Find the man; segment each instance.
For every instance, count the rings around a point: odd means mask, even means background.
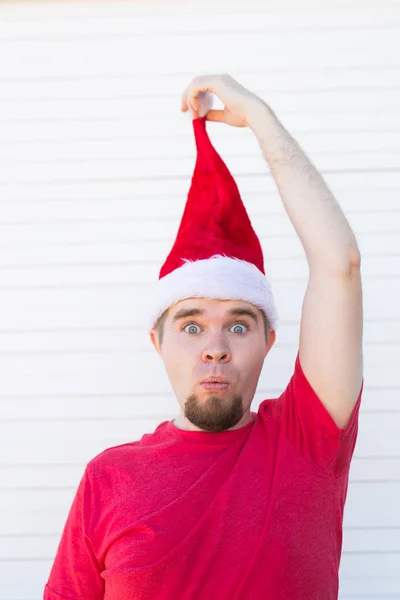
[[[179,415],[136,441],[105,450],[88,463],[72,505],[45,591],[44,600],[283,600],[335,600],[338,594],[338,574],[342,543],[342,523],[350,466],[358,431],[358,417],[363,387],[362,332],[362,295],[359,251],[353,231],[323,179],[265,102],[243,87],[229,75],[196,77],[182,96],[182,111],[191,111],[198,155],[186,206],[175,243],[162,268],[150,317],[151,339],[163,361],[180,407]],[[257,137],[290,218],[304,246],[310,273],[302,310],[299,348],[290,382],[279,398],[262,401],[256,414],[250,410],[262,366],[276,339],[277,315],[271,288],[264,270],[262,250],[246,212],[234,180],[206,134],[206,121],[217,121],[239,127],[248,126]],[[225,109],[201,112],[200,97],[205,92],[217,94]]]

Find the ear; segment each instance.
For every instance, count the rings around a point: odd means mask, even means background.
[[[276,334],[275,330],[271,329],[269,332],[268,339],[268,344],[266,347],[266,352],[265,357],[269,353],[276,340]]]
[[[159,344],[158,335],[156,330],[155,329],[151,329],[150,333],[149,333],[151,341],[158,354],[161,355],[161,348]]]

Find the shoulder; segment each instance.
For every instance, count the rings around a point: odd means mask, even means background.
[[[152,450],[159,443],[165,422],[159,424],[153,432],[149,433],[144,433],[139,440],[124,443],[108,447],[90,459],[86,467],[89,472],[95,476],[99,472],[103,473],[108,471],[126,467],[132,469],[139,454],[142,461],[146,454],[146,450]]]
[[[94,473],[97,471],[120,465],[131,459],[135,452],[135,450],[140,442],[136,441],[122,444],[109,447],[103,450],[88,461],[86,469],[90,473]]]
[[[279,398],[272,398],[263,400],[260,404],[258,410],[258,416],[264,421],[268,420],[278,422],[280,418],[282,410],[283,404],[283,400],[285,393],[284,391]]]

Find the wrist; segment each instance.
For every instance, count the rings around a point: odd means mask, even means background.
[[[265,126],[266,121],[270,121],[275,116],[273,112],[266,102],[258,97],[250,101],[246,107],[245,112],[247,126],[255,133],[256,133],[260,126]]]

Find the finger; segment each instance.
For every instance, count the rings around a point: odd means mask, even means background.
[[[187,89],[186,94],[187,101],[191,103],[196,111],[200,111],[200,102],[198,97],[201,92],[209,92],[217,95],[216,87],[213,81],[209,77],[205,76],[195,77],[194,79]]]
[[[182,96],[181,103],[181,110],[182,112],[186,112],[188,110],[187,97],[186,90]]]
[[[191,110],[192,110],[192,106],[190,97],[189,97],[188,93],[189,87],[188,89],[187,87],[182,96],[181,103],[181,109],[184,113],[185,112],[190,109]]]
[[[198,92],[197,94],[190,97],[189,98],[189,103],[192,110],[193,111],[198,112],[200,107],[200,103],[198,97]]]
[[[193,119],[195,119],[199,117],[200,116],[199,111],[195,110],[192,106],[191,111],[192,111],[192,115]]]
[[[186,113],[189,109],[191,111],[193,118],[197,118],[199,116],[198,113],[193,105],[193,102],[189,101],[188,97],[187,96],[187,89],[182,96],[181,103],[181,111]]]
[[[183,112],[187,112],[185,111],[190,110],[198,116],[199,111],[200,107],[200,103],[198,99],[194,98],[188,98],[186,94],[185,95],[182,100],[181,105],[181,111]]]

